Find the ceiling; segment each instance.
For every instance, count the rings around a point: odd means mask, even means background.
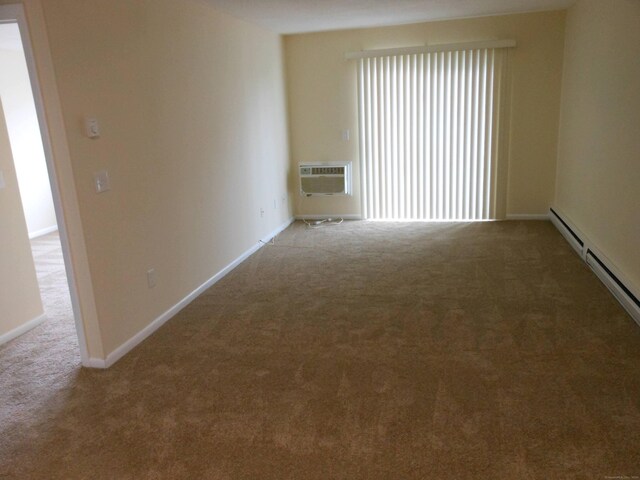
[[[564,9],[571,5],[576,0],[203,0],[208,4],[233,16],[261,26],[273,31],[284,34],[313,32],[331,30],[395,25],[447,19],[549,10]]]

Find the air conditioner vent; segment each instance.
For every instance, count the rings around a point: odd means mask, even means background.
[[[316,195],[351,195],[351,162],[347,163],[325,164],[299,164],[300,188],[301,195],[311,196]]]
[[[312,175],[344,175],[345,167],[312,167],[311,171]]]

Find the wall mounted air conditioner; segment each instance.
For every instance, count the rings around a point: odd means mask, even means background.
[[[333,163],[314,163],[316,164],[304,163],[299,165],[300,189],[300,193],[305,196],[328,195],[351,195],[351,162],[335,162]]]

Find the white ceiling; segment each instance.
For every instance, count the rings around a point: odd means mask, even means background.
[[[548,10],[565,9],[576,0],[203,0],[208,4],[233,16],[283,34],[299,33],[343,29],[394,25],[446,19]]]
[[[18,51],[22,50],[22,45],[19,31],[17,23],[9,23],[5,24],[0,24],[0,49]]]

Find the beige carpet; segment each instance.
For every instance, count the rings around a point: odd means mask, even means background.
[[[33,479],[469,479],[601,479],[618,476],[640,476],[640,330],[548,222],[445,224],[346,222],[340,226],[311,230],[297,223],[223,279],[107,372],[80,369],[71,319],[56,318],[0,349],[0,478]]]

